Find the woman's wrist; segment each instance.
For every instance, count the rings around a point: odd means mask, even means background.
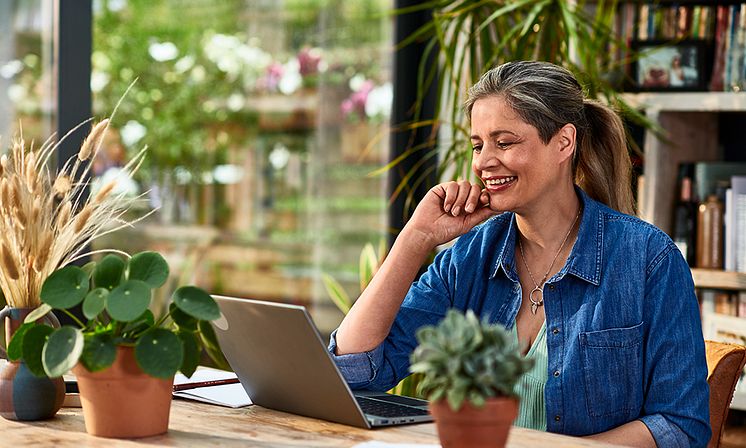
[[[432,235],[417,229],[405,226],[398,236],[395,245],[400,245],[408,253],[412,255],[419,255],[425,257],[437,247],[437,243],[433,241]]]

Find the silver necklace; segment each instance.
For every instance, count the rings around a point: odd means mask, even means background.
[[[531,279],[535,286],[529,294],[529,299],[531,303],[531,311],[535,316],[538,307],[543,305],[543,287],[551,271],[553,266],[560,254],[579,218],[582,209],[579,208],[577,215],[561,244],[559,249],[551,263],[547,271],[540,282],[536,282],[532,273],[526,261],[524,250],[522,244],[522,238],[518,238],[520,253],[525,267]],[[537,301],[533,298],[536,292],[540,295]]]

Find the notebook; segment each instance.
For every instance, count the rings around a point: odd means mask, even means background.
[[[268,408],[363,428],[433,421],[427,410],[427,401],[373,391],[351,391],[338,369],[305,308],[301,306],[218,296],[214,296],[221,310],[221,317],[213,325],[225,356],[253,403]]]

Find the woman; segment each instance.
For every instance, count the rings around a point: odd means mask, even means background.
[[[415,332],[420,326],[439,322],[449,308],[470,309],[511,329],[539,367],[521,388],[521,410],[517,424],[569,435],[587,435],[613,443],[646,446],[706,446],[710,436],[708,406],[707,370],[698,307],[689,268],[671,239],[660,230],[626,213],[633,213],[629,161],[621,119],[604,105],[584,99],[581,86],[567,69],[543,62],[512,62],[489,71],[470,90],[465,112],[471,121],[472,169],[485,188],[463,181],[440,184],[429,191],[397,239],[384,264],[331,338],[330,350],[351,387],[387,390],[408,374],[409,356],[416,345]],[[439,253],[427,272],[412,284],[428,252],[458,236],[454,246]]]

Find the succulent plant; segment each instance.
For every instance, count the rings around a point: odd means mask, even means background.
[[[153,290],[165,285],[169,275],[168,263],[159,253],[147,251],[136,254],[126,261],[115,255],[108,255],[97,263],[93,262],[83,267],[67,266],[53,272],[43,283],[40,294],[42,304],[28,315],[24,323],[15,333],[8,347],[8,358],[12,361],[23,360],[33,375],[55,377],[63,375],[79,362],[91,372],[99,371],[111,366],[117,356],[117,346],[133,346],[137,364],[148,375],[159,378],[171,378],[178,370],[190,377],[198,366],[203,346],[218,365],[223,358],[214,331],[209,322],[221,316],[218,305],[208,293],[194,286],[184,286],[175,290],[168,313],[156,320],[149,308]],[[37,321],[53,309],[66,314],[77,323],[78,327],[66,325],[56,329]],[[80,320],[68,310],[80,304],[86,321]]]
[[[425,374],[418,387],[418,391],[432,401],[446,399],[453,410],[457,411],[467,399],[475,407],[482,407],[488,398],[504,396],[515,396],[514,389],[521,376],[533,366],[533,360],[522,357],[509,332],[498,324],[489,324],[486,320],[481,322],[471,310],[464,314],[452,308],[437,326],[424,326],[418,330],[416,336],[419,344],[411,356],[410,372]]]

